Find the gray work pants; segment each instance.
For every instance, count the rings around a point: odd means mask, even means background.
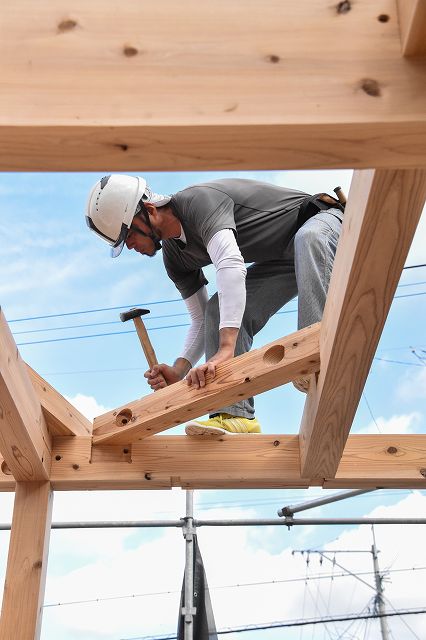
[[[246,287],[247,296],[245,310],[235,349],[235,356],[250,351],[254,336],[261,330],[269,319],[289,301],[298,295],[298,328],[300,329],[321,320],[324,307],[338,240],[340,234],[343,215],[338,209],[330,209],[318,213],[307,221],[298,231],[280,260],[253,264],[247,268]],[[209,301],[206,310],[205,336],[206,360],[217,352],[219,345],[219,312],[218,297],[216,293]],[[222,408],[214,412],[249,418],[254,418],[254,399],[250,398]]]

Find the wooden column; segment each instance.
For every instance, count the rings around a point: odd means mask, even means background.
[[[336,473],[375,352],[426,197],[426,172],[420,169],[411,171],[397,170],[371,170],[355,172],[350,192],[320,332],[320,350],[321,368],[316,385],[311,385],[304,411],[300,432],[301,465],[302,477],[332,478]]]
[[[0,640],[37,640],[40,636],[42,604],[43,602],[49,543],[53,494],[49,482],[17,482],[4,592],[0,628]]]

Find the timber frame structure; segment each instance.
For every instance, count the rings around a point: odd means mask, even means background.
[[[350,428],[426,197],[426,3],[422,0],[311,0],[307,3],[285,0],[200,2],[196,0],[131,2],[40,0],[35,13],[32,0],[16,0],[2,12],[0,132],[1,136],[0,171],[103,171],[355,168],[323,321],[223,364],[204,390],[191,390],[182,382],[95,418],[93,425],[21,359],[3,313],[0,318],[0,489],[16,493],[0,631],[2,640],[39,638],[53,490],[282,487],[367,488],[373,487],[426,488],[426,435],[349,435]],[[156,436],[160,432],[224,404],[288,383],[303,374],[312,376],[299,435],[243,435],[202,443],[185,436]]]

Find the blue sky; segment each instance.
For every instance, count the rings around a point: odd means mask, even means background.
[[[164,273],[160,254],[151,260],[125,250],[117,260],[110,259],[108,247],[87,230],[83,216],[87,193],[99,174],[42,174],[0,174],[0,303],[25,360],[90,418],[150,392],[143,377],[145,362],[136,334],[118,320],[119,311],[139,304],[152,309],[146,323],[159,360],[170,363],[179,353],[188,321],[184,305]],[[324,614],[324,601],[332,592],[330,612],[360,611],[370,596],[344,578],[340,589],[328,587],[327,593],[313,580],[312,595],[303,583],[280,583],[284,578],[306,576],[305,562],[290,555],[293,548],[352,545],[369,549],[372,535],[366,526],[342,528],[311,526],[287,532],[280,529],[206,529],[199,532],[210,585],[215,586],[277,580],[278,584],[211,590],[218,628]],[[184,548],[179,531],[52,532],[46,602],[53,603],[140,593],[178,590],[182,577]],[[426,306],[426,267],[404,271],[390,313],[351,432],[425,433],[426,427],[426,380],[424,319]],[[174,632],[179,595],[171,594],[45,608],[42,640],[92,638],[108,640]],[[181,518],[185,509],[184,491],[69,494],[55,494],[54,520]],[[274,517],[279,507],[321,495],[318,488],[307,491],[196,491],[196,508],[198,517]],[[153,190],[169,194],[195,182],[231,175],[256,178],[311,192],[329,191],[339,183],[348,194],[351,171],[144,174]],[[377,511],[396,516],[426,517],[425,492],[383,491],[317,510],[313,515],[329,516],[364,515]],[[305,397],[289,385],[258,396],[256,408],[264,433],[297,433]],[[400,568],[426,565],[421,527],[406,528],[403,534],[396,527],[379,527],[376,538],[385,562]],[[295,300],[256,337],[255,347],[296,330]],[[421,606],[416,591],[401,573],[394,573],[389,589],[394,607]],[[425,264],[426,221],[423,215],[406,265]],[[283,630],[230,634],[228,638],[283,638]],[[286,631],[287,638],[328,637],[322,628]],[[344,559],[351,570],[372,569],[369,554],[362,560],[355,554]],[[12,496],[0,496],[4,522],[10,517]],[[213,269],[206,269],[210,293],[216,289]],[[414,630],[420,629],[420,615],[406,620]],[[2,552],[0,558],[4,567],[7,534],[2,534]],[[392,618],[389,624],[398,638],[398,621]],[[369,638],[379,638],[378,631],[371,625]],[[247,614],[247,601],[255,605]]]

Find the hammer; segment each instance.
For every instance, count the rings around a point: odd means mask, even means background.
[[[120,313],[120,320],[123,322],[133,319],[136,330],[142,347],[148,362],[150,369],[158,363],[156,356],[144,324],[140,316],[150,313],[149,309],[133,308],[128,311]]]

